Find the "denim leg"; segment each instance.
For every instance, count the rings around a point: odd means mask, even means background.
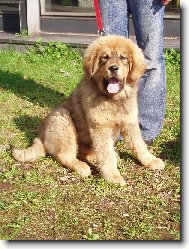
[[[140,81],[138,95],[139,121],[142,134],[145,141],[153,140],[160,132],[162,127],[165,113],[166,82],[165,75],[165,60],[163,52],[163,24],[164,8],[160,0],[129,0],[129,6],[132,16],[135,29],[136,37],[138,45],[143,49],[147,64],[147,68],[146,72],[144,76]]]
[[[128,9],[127,0],[99,0],[100,4],[101,14],[103,19],[103,23],[106,36],[107,35],[113,34],[120,35],[127,37],[128,37],[129,32],[129,28],[128,23],[129,25],[128,18],[129,13]]]

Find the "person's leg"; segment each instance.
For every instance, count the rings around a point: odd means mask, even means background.
[[[105,32],[105,35],[115,34],[118,35],[122,35],[126,37],[128,37],[128,32],[129,34],[128,27],[129,20],[128,17],[129,13],[127,4],[127,0],[107,0],[109,1],[104,0],[100,0],[100,5],[101,13],[103,21],[104,28]]]
[[[142,1],[134,0],[129,0],[129,6],[133,19],[137,42],[140,48],[143,49],[147,64],[147,68],[146,72],[144,76],[141,80],[139,86],[138,99],[139,117],[139,121],[142,134],[145,141],[149,141],[152,140],[159,134],[163,124],[165,109],[166,84],[165,75],[165,61],[163,53],[163,24],[164,8],[160,0],[140,0]]]

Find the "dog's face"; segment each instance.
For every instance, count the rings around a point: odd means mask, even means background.
[[[144,57],[142,52],[140,48],[129,39],[127,39],[121,36],[113,36],[109,36],[101,37],[92,43],[87,49],[84,56],[84,60],[83,64],[85,73],[91,77],[95,85],[96,83],[100,91],[109,96],[115,95],[120,93],[127,85],[131,85],[138,81],[139,79],[144,73],[146,66]]]

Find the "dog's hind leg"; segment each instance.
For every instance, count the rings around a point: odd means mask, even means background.
[[[91,173],[90,167],[85,163],[77,159],[78,150],[77,137],[77,133],[73,122],[68,111],[63,108],[59,110],[54,114],[50,116],[45,120],[41,134],[43,141],[44,146],[47,153],[51,155],[62,165],[74,171],[83,177],[88,177]]]
[[[61,164],[73,171],[80,175],[83,178],[88,177],[91,173],[90,167],[84,162],[83,162],[79,160],[75,157],[70,157],[70,154],[66,155],[64,151],[63,153],[60,152],[56,157],[57,161]]]

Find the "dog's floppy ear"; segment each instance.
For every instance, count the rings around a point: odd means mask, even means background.
[[[129,61],[130,68],[130,72],[128,76],[128,80],[131,82],[134,82],[140,79],[143,75],[146,69],[146,65],[144,55],[142,51],[137,45],[132,42],[130,44],[130,63]]]
[[[91,77],[96,73],[98,66],[99,61],[98,54],[99,47],[94,42],[94,44],[92,43],[86,50],[84,55],[83,62],[83,68],[86,73]]]

